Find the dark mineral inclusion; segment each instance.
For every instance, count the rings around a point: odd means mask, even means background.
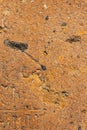
[[[33,60],[38,63],[41,67],[41,68],[44,72],[46,70],[46,66],[45,66],[41,64],[40,63],[40,62],[31,55],[29,53],[25,52],[24,52],[27,48],[28,50],[28,44],[27,43],[17,42],[8,40],[10,39],[5,39],[4,42],[4,44],[13,49],[19,50],[23,52]]]
[[[71,43],[76,42],[81,42],[81,37],[80,36],[76,36],[74,35],[72,36],[65,41]]]
[[[7,40],[4,40],[4,44],[14,49],[21,50],[23,53],[27,48],[28,50],[28,44],[20,42],[10,41],[9,39],[5,39]]]

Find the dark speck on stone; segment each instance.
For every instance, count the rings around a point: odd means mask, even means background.
[[[66,39],[66,42],[72,43],[75,42],[81,42],[81,37],[80,36],[72,35],[70,38]]]
[[[86,110],[84,109],[80,112],[86,113]]]
[[[45,20],[48,20],[49,18],[48,14],[45,18]]]
[[[57,30],[53,30],[53,33],[57,32],[55,31]]]
[[[62,95],[64,96],[68,96],[69,95],[67,91],[62,91]]]
[[[48,44],[50,44],[50,41],[48,41]]]
[[[78,125],[78,130],[82,130],[80,125],[79,127]]]
[[[46,50],[45,49],[44,54],[48,55],[46,54],[48,54]]]
[[[42,70],[45,71],[46,70],[46,66],[42,65],[41,66]]]
[[[66,26],[68,24],[66,22],[62,22],[61,25],[62,26]]]
[[[4,27],[0,26],[0,30],[4,29],[2,28]]]

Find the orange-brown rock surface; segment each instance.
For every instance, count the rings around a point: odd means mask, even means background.
[[[87,0],[0,0],[0,130],[87,130]],[[26,42],[28,48],[24,49],[19,47],[21,43],[25,44]],[[7,39],[12,42],[7,43],[6,40]],[[40,68],[42,64],[44,67]]]

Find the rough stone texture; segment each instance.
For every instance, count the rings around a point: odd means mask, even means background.
[[[87,0],[0,0],[0,130],[87,130]],[[4,42],[5,39],[8,39],[12,41],[26,43],[28,44],[28,49],[23,52],[17,50],[5,45]],[[40,64],[47,66],[45,71],[41,70]],[[35,58],[40,62],[35,61],[27,54],[31,54]]]

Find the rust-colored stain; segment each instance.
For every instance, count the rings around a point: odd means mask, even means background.
[[[0,130],[87,130],[87,0],[0,0]]]

